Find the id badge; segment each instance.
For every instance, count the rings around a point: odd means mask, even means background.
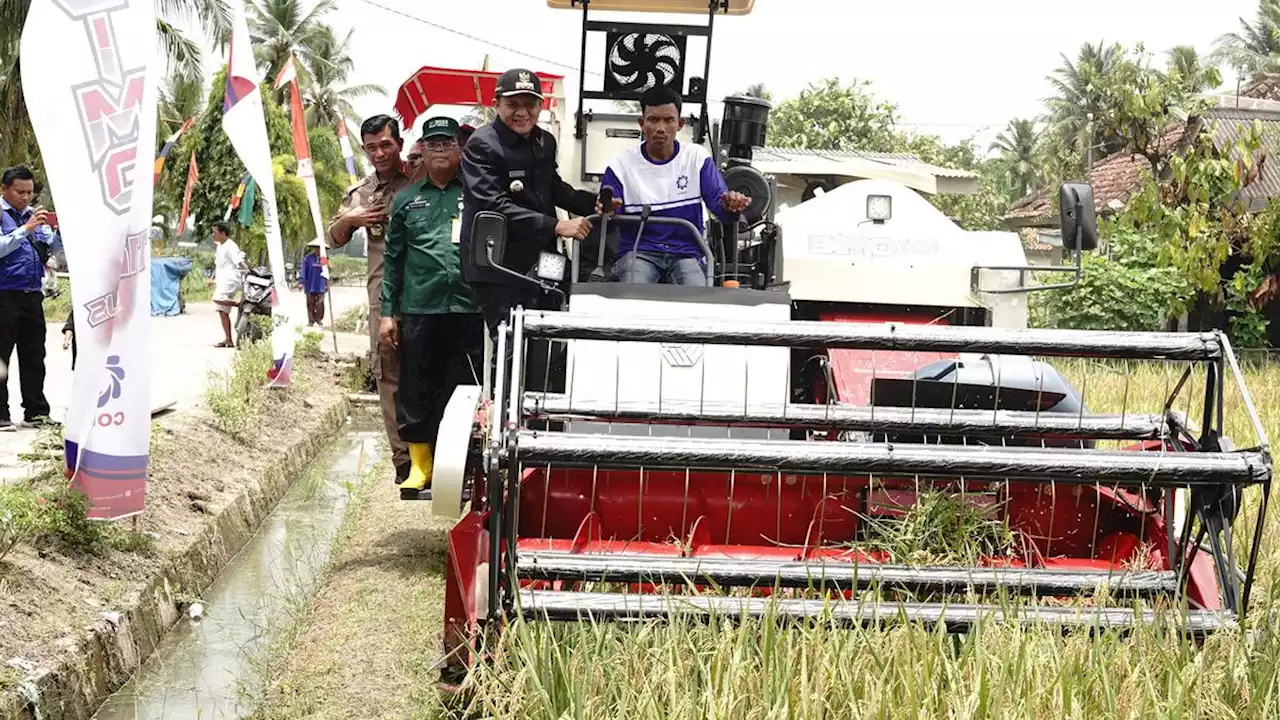
[[[455,217],[452,221],[452,227],[451,231],[452,235],[452,242],[455,244],[460,244],[462,224],[462,221],[460,217]]]

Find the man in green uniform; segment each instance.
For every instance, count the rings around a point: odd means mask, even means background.
[[[382,286],[380,331],[382,343],[397,350],[401,372],[396,404],[399,435],[408,445],[411,464],[409,478],[400,484],[402,499],[429,498],[434,443],[446,405],[458,384],[479,384],[483,358],[484,320],[471,289],[461,277],[459,246],[463,185],[458,177],[461,155],[458,143],[459,123],[448,117],[436,117],[426,120],[423,133],[425,178],[398,193],[390,209],[385,250],[385,272]]]

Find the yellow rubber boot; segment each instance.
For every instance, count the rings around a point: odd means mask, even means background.
[[[409,443],[408,447],[411,463],[409,477],[398,487],[403,491],[420,491],[428,489],[430,486],[433,468],[433,453],[429,443]]]

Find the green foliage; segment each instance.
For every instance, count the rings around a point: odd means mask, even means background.
[[[1084,270],[1080,284],[1070,289],[1035,293],[1030,297],[1032,326],[1097,330],[1160,331],[1170,313],[1170,308],[1185,303],[1190,297],[1189,288],[1175,269],[1126,263],[1115,257],[1085,253]],[[1062,282],[1062,276],[1046,274],[1036,282]]]
[[[213,427],[235,438],[242,438],[254,419],[261,413],[267,372],[274,361],[269,336],[265,335],[262,340],[241,346],[237,351],[230,369],[224,372],[210,372],[205,400],[213,416]]]
[[[90,504],[88,497],[81,491],[65,486],[40,491],[37,500],[37,541],[52,541],[74,550],[99,550],[109,538],[110,526],[105,523],[88,519],[87,514]]]
[[[780,148],[891,151],[897,143],[897,110],[893,104],[877,100],[869,90],[870,82],[856,79],[846,85],[834,76],[809,85],[797,98],[782,101],[770,115],[769,143]]]
[[[39,527],[39,507],[37,494],[31,486],[26,483],[12,486],[0,486],[0,563],[19,543],[28,542],[37,534]]]
[[[244,172],[244,167],[222,128],[223,100],[226,70],[225,66],[213,79],[205,108],[192,130],[184,135],[171,154],[157,191],[157,198],[165,197],[173,207],[181,207],[191,153],[195,152],[199,170],[199,180],[193,190],[191,209],[197,220],[196,231],[199,236],[206,235],[212,223],[222,219]],[[289,120],[284,110],[269,92],[263,98],[269,143],[274,157],[273,164],[279,220],[286,253],[295,251],[313,238],[314,231],[304,187],[296,175],[296,162]],[[262,196],[260,192],[255,195],[255,221],[251,227],[233,230],[233,236],[252,264],[266,262],[265,233],[262,220]],[[342,183],[345,173],[338,150],[339,161],[335,164],[330,157],[323,167],[317,165],[317,174],[325,174],[325,179],[317,178],[318,187],[327,187],[332,198],[332,185]],[[333,153],[322,138],[320,144],[329,158]]]
[[[301,333],[300,337],[295,344],[295,356],[316,358],[322,356],[321,345],[324,338],[323,333],[304,329]]]
[[[356,332],[359,323],[366,320],[369,312],[369,308],[365,303],[361,305],[349,308],[335,319],[335,325],[338,332]]]

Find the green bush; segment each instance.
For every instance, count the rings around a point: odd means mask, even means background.
[[[322,333],[311,330],[302,330],[301,336],[295,344],[295,356],[317,358],[322,355],[321,346],[324,336]]]
[[[1030,322],[1032,326],[1097,330],[1156,331],[1163,329],[1166,319],[1183,311],[1193,295],[1191,286],[1177,269],[1159,265],[1154,237],[1119,230],[1110,234],[1106,253],[1085,253],[1083,275],[1079,285],[1069,289],[1032,293],[1030,300]],[[1061,274],[1041,274],[1036,281],[1042,283],[1062,282]]]
[[[358,327],[358,323],[367,319],[369,311],[367,304],[362,304],[358,306],[349,308],[335,319],[335,326],[337,331],[351,333],[356,332]]]
[[[13,486],[0,486],[0,563],[20,542],[29,542],[35,535],[39,529],[38,504],[37,495],[29,485],[24,484]]]
[[[233,437],[241,438],[261,409],[261,393],[268,381],[267,373],[274,359],[268,335],[263,340],[242,345],[236,353],[231,368],[223,372],[210,372],[206,392],[206,403],[213,415],[215,427]]]

